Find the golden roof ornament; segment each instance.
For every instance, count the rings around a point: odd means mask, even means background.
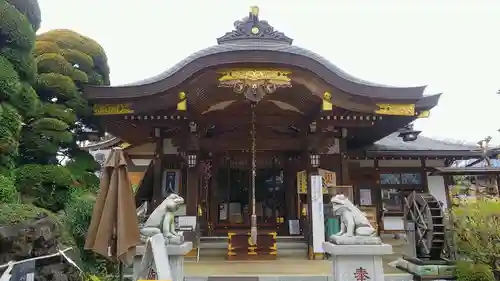
[[[241,20],[236,21],[234,24],[234,30],[217,39],[218,44],[224,44],[233,42],[237,40],[262,40],[271,41],[275,43],[291,45],[293,40],[285,35],[284,33],[275,30],[267,21],[259,19],[259,10],[258,6],[251,6],[250,8],[249,15]]]

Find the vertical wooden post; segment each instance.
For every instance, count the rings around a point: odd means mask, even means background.
[[[421,180],[424,187],[424,192],[428,193],[429,191],[428,181],[427,172],[426,162],[425,158],[422,157],[420,160],[421,162]]]
[[[194,167],[190,167],[188,162],[187,173],[186,197],[186,212],[188,216],[197,216],[198,198],[198,194],[199,172],[199,155],[195,152],[191,152],[187,155],[189,160],[189,155],[196,155],[196,164]]]
[[[153,188],[152,209],[154,210],[163,200],[162,174],[163,170],[162,168],[163,146],[163,140],[161,136],[161,132],[160,128],[154,128],[154,137],[156,146],[155,147],[155,158],[153,159],[154,163],[153,169],[154,173]]]
[[[338,140],[340,141],[339,142],[340,161],[341,167],[341,178],[340,176],[341,185],[350,185],[351,183],[349,171],[349,164],[346,145],[346,141],[344,137]],[[357,192],[355,191],[353,190],[353,192]],[[355,197],[357,196],[352,196]]]
[[[311,177],[315,175],[319,175],[318,167],[313,167],[311,161],[311,153],[307,152],[305,155],[306,166],[307,182],[307,205],[308,239],[307,238],[308,245],[308,258],[311,260],[315,259],[313,248],[313,228],[312,215],[313,211],[312,198],[312,184]],[[321,158],[320,161],[321,164]]]

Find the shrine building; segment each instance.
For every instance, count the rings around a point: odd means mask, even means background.
[[[403,198],[413,191],[430,193],[445,207],[448,203],[447,195],[448,177],[428,175],[437,167],[445,167],[455,160],[477,158],[482,154],[470,146],[440,141],[421,136],[410,124],[418,118],[427,118],[440,99],[440,94],[424,95],[425,86],[397,87],[369,82],[346,73],[322,56],[293,44],[294,40],[259,18],[258,8],[253,7],[247,17],[235,22],[234,29],[216,40],[217,44],[192,54],[161,74],[142,81],[120,86],[85,86],[84,95],[94,105],[94,115],[98,116],[106,130],[113,137],[86,147],[102,161],[106,150],[114,146],[122,146],[130,159],[129,170],[132,180],[137,185],[136,200],[137,206],[146,200],[156,207],[171,191],[179,194],[186,199],[186,215],[197,216],[202,237],[227,237],[250,232],[253,213],[259,233],[272,233],[275,237],[295,237],[310,246],[311,224],[307,222],[313,203],[311,175],[321,175],[325,206],[332,195],[342,193],[367,214],[380,234],[402,232]]]

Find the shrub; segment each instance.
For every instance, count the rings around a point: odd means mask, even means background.
[[[0,101],[7,100],[12,96],[16,94],[20,89],[21,85],[20,83],[19,76],[11,62],[6,58],[0,54]]]
[[[0,175],[0,204],[11,203],[18,203],[19,199],[16,187],[15,188],[14,182],[11,178],[4,175]]]
[[[500,227],[500,198],[486,198],[476,198],[469,200],[461,200],[458,205],[452,209],[453,227],[458,254],[476,264],[483,264],[489,266],[495,270],[499,270],[498,266],[498,262],[500,255]]]
[[[26,17],[18,10],[12,5],[6,1],[0,1],[0,19],[2,19],[0,22],[0,38],[5,38],[5,41],[9,43],[7,44],[11,47],[26,51],[27,53],[31,52],[35,43],[36,35],[31,24]]]
[[[461,262],[457,262],[457,266],[456,273],[457,281],[495,281],[494,274],[493,276],[492,269],[488,265],[482,264],[476,264],[464,261],[459,261]]]
[[[84,270],[93,274],[102,274],[109,271],[110,268],[114,268],[112,264],[104,258],[90,251],[84,250],[85,236],[90,225],[93,209],[96,199],[95,195],[84,190],[76,188],[72,190],[70,198],[65,208],[64,217],[64,221],[69,228],[75,240],[76,244],[80,251]]]
[[[7,0],[10,4],[14,6],[19,12],[26,16],[26,17],[31,24],[33,28],[35,31],[39,29],[41,21],[41,13],[39,5],[37,0]]]
[[[70,188],[73,182],[70,172],[65,167],[53,165],[42,165],[30,164],[28,165],[24,165],[15,172],[16,183],[18,190],[21,194],[22,198],[32,201],[34,205],[55,212],[62,210],[69,198],[70,192]]]

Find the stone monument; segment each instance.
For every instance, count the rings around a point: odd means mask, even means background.
[[[323,247],[333,258],[333,272],[335,281],[357,281],[361,280],[380,281],[384,281],[384,276],[382,256],[392,254],[392,246],[387,244],[383,244],[380,238],[376,236],[376,231],[371,225],[366,216],[343,195],[336,195],[331,200],[333,212],[339,215],[341,219],[341,228],[340,232],[333,235],[329,238],[329,242],[324,242]]]
[[[193,246],[192,242],[185,242],[182,232],[175,231],[174,213],[178,210],[180,205],[184,204],[184,199],[175,193],[172,193],[153,211],[149,217],[141,227],[140,230],[141,240],[146,243],[151,238],[158,234],[162,234],[164,238],[165,244],[164,248],[168,256],[168,262],[171,269],[172,280],[177,281],[184,281],[184,255],[191,251]],[[140,270],[142,258],[146,250],[145,245],[140,245],[136,247],[136,254],[134,262],[134,273]],[[166,266],[164,265],[156,265],[159,266]],[[156,274],[152,273],[153,277]]]

